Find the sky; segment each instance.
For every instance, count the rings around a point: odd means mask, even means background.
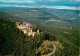
[[[80,5],[79,7],[80,3],[80,0],[0,0],[0,7],[36,7],[40,8],[45,7],[46,8],[50,8],[63,9],[67,9],[80,10]]]

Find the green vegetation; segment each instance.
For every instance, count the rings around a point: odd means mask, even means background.
[[[36,24],[40,25],[39,24],[46,26],[46,25],[52,27],[52,26],[63,27],[80,27],[79,24],[80,26],[79,20],[80,22],[79,17],[79,10],[60,10],[56,9],[44,8],[17,8],[13,7],[15,8],[11,7],[13,8],[9,7],[8,8],[4,8],[0,9],[0,18],[8,20],[13,20],[11,21],[15,20],[14,21],[16,20],[17,21],[30,22]],[[55,21],[47,21],[51,19],[53,20],[57,20]],[[56,21],[59,20],[61,21]]]
[[[15,22],[11,21],[8,21],[0,19],[0,54],[1,56],[5,55],[18,56],[40,56],[42,55],[41,52],[36,53],[36,50],[40,48],[42,46],[43,46],[44,41],[48,40],[49,41],[54,41],[55,44],[57,48],[56,52],[52,55],[55,56],[79,56],[79,39],[80,33],[79,35],[80,30],[76,28],[59,28],[55,27],[49,28],[48,27],[46,28],[42,26],[40,26],[40,27],[42,31],[43,32],[39,33],[41,34],[34,37],[30,37],[26,35],[16,27]],[[48,50],[47,52],[44,52],[44,54],[50,53],[52,51]],[[35,29],[37,29],[36,27]],[[57,41],[59,42],[56,42]]]
[[[36,50],[37,54],[39,52],[43,55],[47,55],[47,54],[52,52],[53,50],[54,49],[52,44],[51,41],[46,40],[45,42],[44,40],[40,47]]]
[[[80,44],[79,40],[80,32],[79,34],[80,31],[78,29],[74,29],[73,27],[73,29],[67,28],[57,28],[59,29],[54,31],[55,34],[54,34],[57,38],[58,36],[58,40],[62,45],[63,47],[61,51],[61,49],[55,53],[55,56],[79,56],[79,42]]]
[[[25,36],[23,32],[16,28],[15,22],[8,21],[2,20],[0,18],[0,54],[4,55],[8,55],[13,54],[18,56],[19,55],[23,55],[24,51],[23,53],[24,49],[24,42]]]

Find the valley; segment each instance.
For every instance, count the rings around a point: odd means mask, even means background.
[[[80,18],[79,14],[79,10],[69,10],[63,9],[65,10],[61,9],[62,10],[57,9],[45,8],[18,8],[14,7],[10,8],[12,7],[6,8],[7,7],[0,9],[0,17],[1,19],[2,15],[4,15],[4,19],[9,20],[19,21],[28,22],[40,25],[54,27],[54,26],[57,27],[71,27],[75,28],[76,27],[80,27],[79,24],[80,24],[79,21],[80,21],[79,18]]]
[[[80,11],[78,10],[64,10],[63,8],[63,10],[47,8],[24,8],[10,7],[6,7],[4,8],[0,8],[0,46],[1,44],[0,49],[0,56],[78,56],[80,55],[79,52],[80,47],[79,44],[80,28],[79,23],[80,25],[79,20],[80,22],[79,17],[80,17],[78,12]]]

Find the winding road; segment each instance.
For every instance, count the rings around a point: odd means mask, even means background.
[[[45,56],[50,56],[55,52],[56,48],[53,42],[52,41],[53,47],[54,47],[53,52],[52,52]]]

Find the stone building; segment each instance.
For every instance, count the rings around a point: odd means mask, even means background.
[[[39,30],[38,28],[37,32],[33,32],[33,30],[36,26],[37,25],[32,25],[34,24],[23,22],[25,23],[17,23],[19,22],[16,23],[17,27],[18,28],[24,32],[26,34],[28,34],[28,36],[33,36],[34,37],[36,35],[40,34]]]

